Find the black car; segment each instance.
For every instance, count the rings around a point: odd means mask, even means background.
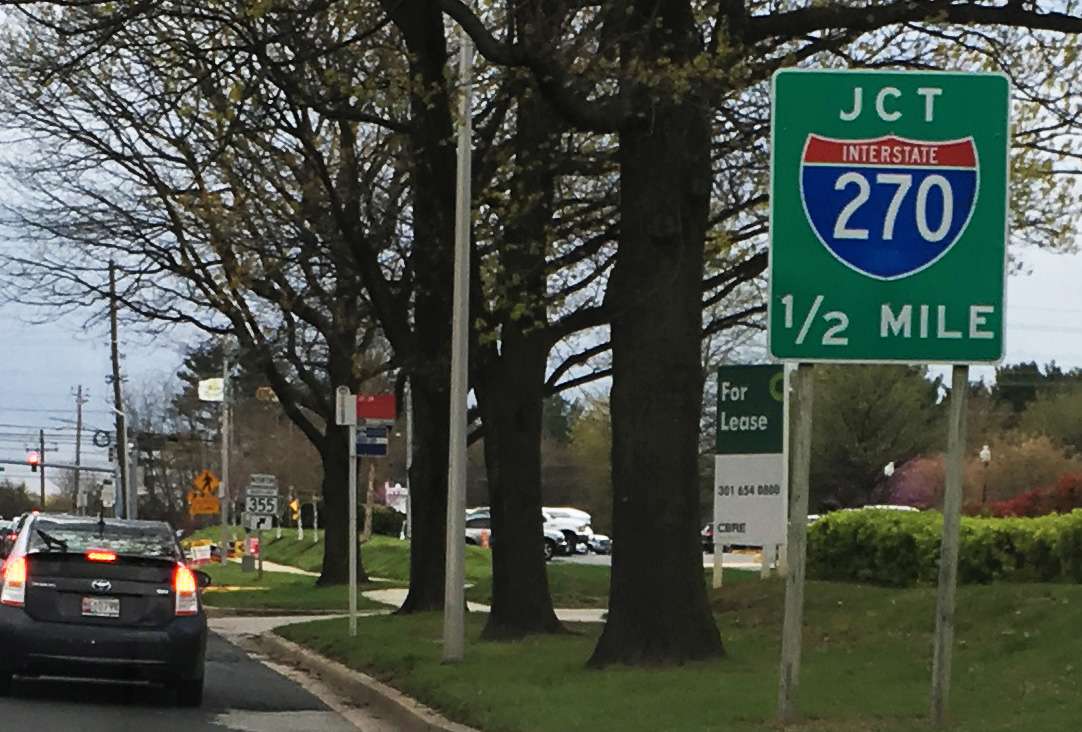
[[[13,676],[51,676],[155,682],[175,688],[178,704],[195,707],[202,703],[207,625],[199,591],[209,583],[209,576],[188,568],[173,531],[167,523],[42,514],[29,516],[5,559],[0,599],[0,693],[9,692]]]

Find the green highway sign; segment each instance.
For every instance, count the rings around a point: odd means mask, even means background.
[[[725,366],[718,368],[716,455],[770,454],[783,452],[784,373],[782,364],[772,365],[753,365]]]
[[[1000,361],[1003,351],[1010,87],[1004,75],[938,72],[806,71],[780,70],[773,79],[770,252],[769,338],[771,356],[788,361],[827,361],[972,363]]]

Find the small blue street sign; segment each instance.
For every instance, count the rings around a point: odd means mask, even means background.
[[[366,426],[357,428],[357,455],[367,457],[386,457],[388,449],[389,433],[391,428],[387,426]]]

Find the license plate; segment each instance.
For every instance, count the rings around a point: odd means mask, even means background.
[[[120,598],[96,597],[82,597],[82,616],[118,618],[120,614]]]

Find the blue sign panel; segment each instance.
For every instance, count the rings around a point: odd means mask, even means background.
[[[389,433],[391,428],[387,426],[366,426],[357,428],[357,446],[356,451],[358,456],[377,457],[385,457],[388,451]]]

